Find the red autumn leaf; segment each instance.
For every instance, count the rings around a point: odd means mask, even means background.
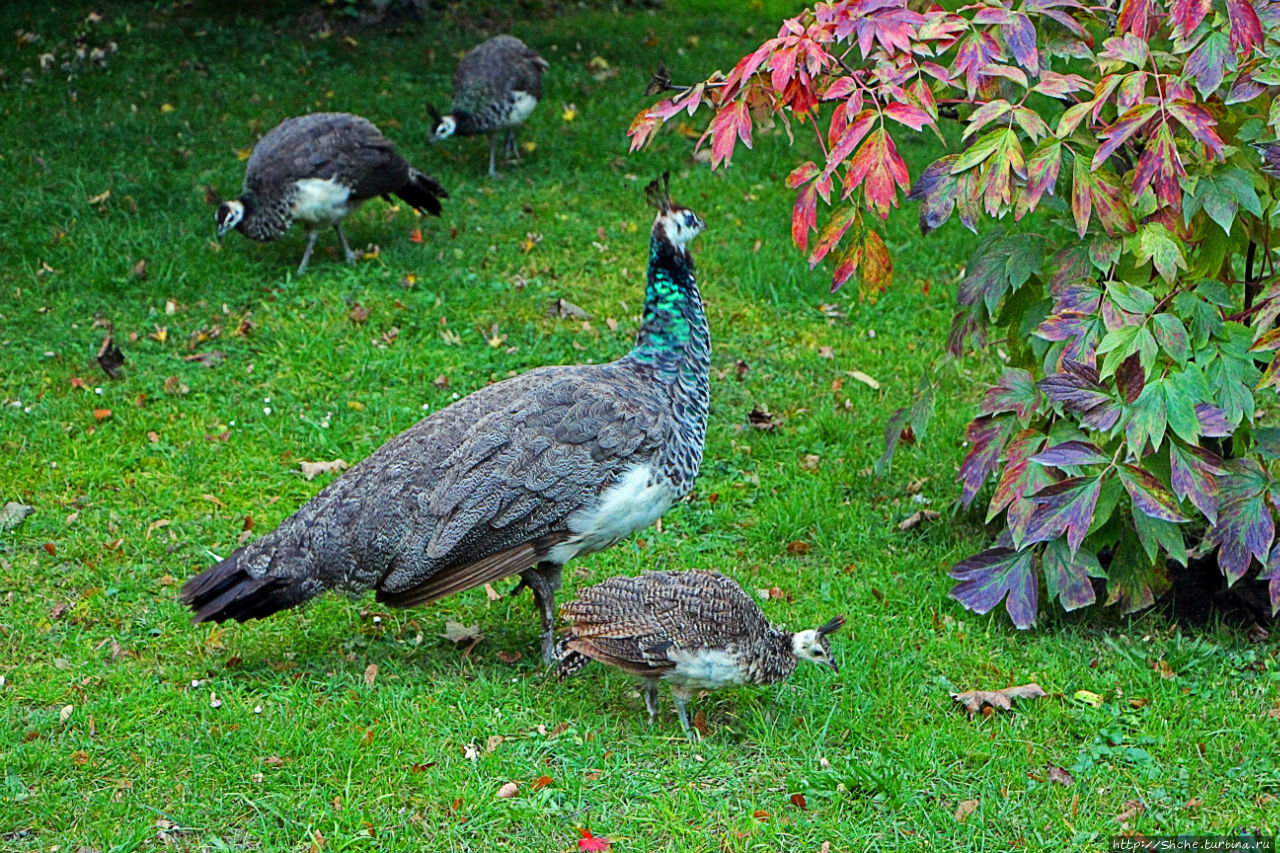
[[[1261,48],[1264,38],[1261,22],[1251,0],[1225,0],[1230,26],[1231,46],[1242,56],[1248,53],[1255,45]]]
[[[844,188],[846,196],[859,186],[863,186],[867,207],[887,220],[891,207],[897,206],[896,184],[906,191],[910,185],[906,166],[899,154],[892,138],[882,126],[871,133],[855,155],[846,174]]]
[[[1116,122],[1100,132],[1099,137],[1105,141],[1098,149],[1092,161],[1092,168],[1097,169],[1122,145],[1145,125],[1155,113],[1157,108],[1157,104],[1141,104],[1125,112]]]
[[[817,186],[811,183],[803,187],[797,195],[792,216],[792,240],[801,251],[807,250],[809,232],[816,229],[816,220]]]
[[[812,270],[841,240],[850,227],[860,222],[859,210],[855,205],[849,204],[840,207],[822,231],[810,257],[809,262]]]
[[[588,828],[578,828],[581,837],[578,842],[578,848],[581,853],[586,853],[589,851],[609,851],[611,846],[611,841],[605,837],[595,837]]]
[[[549,786],[555,781],[549,775],[542,775],[533,781],[530,786],[530,791],[536,791]]]
[[[731,161],[733,150],[739,139],[749,150],[752,146],[752,123],[746,101],[737,101],[728,107],[722,107],[713,119],[708,130],[712,140],[712,149],[711,160],[712,168]]]
[[[409,237],[410,242],[419,244],[423,242],[423,236],[420,227],[416,227],[411,230]]]
[[[1175,34],[1182,38],[1187,38],[1196,28],[1212,8],[1212,0],[1172,0],[1172,16]]]
[[[56,556],[57,551],[56,546],[52,543],[46,542],[43,546],[44,550],[51,556]]]
[[[877,120],[876,111],[867,109],[858,113],[854,118],[840,133],[839,139],[831,148],[827,156],[827,165],[825,174],[830,174],[837,166],[845,161],[857,146],[865,137]],[[833,116],[833,124],[831,136],[835,134],[835,116]]]
[[[1215,159],[1221,159],[1223,155],[1223,142],[1213,129],[1217,122],[1201,105],[1183,101],[1173,101],[1164,105],[1168,112],[1198,141],[1204,144]]]
[[[896,101],[888,104],[884,109],[884,114],[898,122],[916,131],[922,130],[925,126],[933,124],[933,120],[926,111],[916,106]]]
[[[795,793],[790,795],[790,800],[793,805],[802,810],[807,809],[807,804],[805,796],[800,793]]]
[[[1179,151],[1167,124],[1162,123],[1147,145],[1138,161],[1134,176],[1133,193],[1136,198],[1149,186],[1153,186],[1158,200],[1180,210],[1182,193],[1179,179],[1186,176]]]

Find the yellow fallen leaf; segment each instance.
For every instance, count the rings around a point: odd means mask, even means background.
[[[527,153],[532,153],[536,151],[537,147],[537,143],[531,140],[525,142],[521,144],[521,148]]]
[[[878,381],[864,372],[857,370],[847,372],[849,376],[867,385],[875,390],[879,390],[881,386]]]
[[[248,147],[237,149],[237,159],[242,162],[247,161],[252,153],[252,148]]]
[[[167,103],[162,104],[160,108],[161,113],[165,114],[173,112],[176,108],[171,104],[166,102]]]
[[[1078,690],[1073,695],[1073,699],[1095,708],[1100,707],[1104,701],[1101,695],[1085,690]]]
[[[330,461],[320,462],[300,461],[301,471],[305,479],[310,480],[321,474],[328,473],[337,473],[349,467],[348,463],[344,460],[340,459]]]
[[[576,105],[572,104],[567,104],[563,106],[562,116],[562,120],[566,122],[571,122],[575,120],[577,115]]]
[[[353,410],[359,412],[363,412],[365,409],[365,405],[359,401],[353,400],[348,401],[348,406]]]

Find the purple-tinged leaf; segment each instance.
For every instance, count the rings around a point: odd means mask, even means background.
[[[1162,122],[1151,136],[1139,159],[1134,173],[1133,194],[1138,197],[1149,186],[1153,187],[1158,200],[1176,210],[1182,206],[1182,192],[1180,181],[1186,174],[1181,155],[1167,123]]]
[[[1121,394],[1124,403],[1129,404],[1133,403],[1141,393],[1145,385],[1145,372],[1141,364],[1141,358],[1139,352],[1134,352],[1122,361],[1115,371],[1115,378],[1117,387]]]
[[[1091,101],[1081,102],[1067,108],[1060,117],[1056,133],[1059,138],[1064,140],[1071,136],[1088,115],[1095,102]]]
[[[1217,122],[1201,105],[1185,101],[1171,101],[1165,104],[1165,108],[1192,136],[1206,147],[1214,159],[1223,159],[1223,142],[1214,129]]]
[[[1265,496],[1270,483],[1270,477],[1255,459],[1240,458],[1224,461],[1228,473],[1219,480],[1218,520],[1208,533],[1208,541],[1219,546],[1218,562],[1230,585],[1245,574],[1252,558],[1256,557],[1260,562],[1267,561],[1275,534],[1274,522]]]
[[[1280,328],[1265,331],[1249,348],[1249,352],[1266,352],[1280,349]]]
[[[1144,103],[1129,109],[1112,124],[1099,133],[1099,138],[1106,141],[1097,149],[1092,161],[1092,168],[1097,169],[1123,144],[1146,125],[1156,112],[1157,105]]]
[[[970,101],[975,100],[980,89],[986,88],[991,81],[981,70],[1000,57],[1002,52],[1000,46],[989,33],[976,30],[962,40],[956,52],[955,59],[949,71],[950,78],[954,80],[964,80],[967,94]]]
[[[1237,75],[1224,101],[1225,105],[1232,105],[1249,102],[1268,90],[1267,84],[1255,79],[1254,74],[1258,69],[1256,59],[1246,65]]]
[[[1150,61],[1150,50],[1144,35],[1129,32],[1120,37],[1114,37],[1104,40],[1103,49],[1099,55],[1100,59],[1129,64],[1139,69],[1145,69]],[[1126,6],[1134,6],[1134,0],[1126,0]],[[1148,0],[1137,0],[1145,5]]]
[[[1012,66],[1001,64],[989,64],[982,69],[982,73],[994,77],[1004,78],[1013,82],[1022,88],[1026,89],[1029,85],[1029,81],[1026,74],[1022,69]]]
[[[1014,118],[1018,125],[1033,143],[1037,143],[1043,138],[1051,133],[1049,127],[1036,111],[1026,107],[1019,106],[1014,109]]]
[[[1151,517],[1171,522],[1185,522],[1190,520],[1179,510],[1175,496],[1152,474],[1143,468],[1130,464],[1125,464],[1119,470],[1120,478],[1136,509]]]
[[[991,122],[998,119],[1012,111],[1012,106],[1007,100],[998,99],[981,104],[969,117],[968,122],[962,135],[962,139],[966,140]],[[994,143],[991,148],[994,152]]]
[[[1028,16],[1019,12],[1012,14],[1012,20],[1000,30],[1015,61],[1033,75],[1039,73],[1039,62],[1037,48],[1037,32]]]
[[[1230,37],[1231,47],[1241,56],[1246,55],[1255,45],[1261,48],[1264,41],[1263,28],[1251,0],[1225,0],[1230,26]]]
[[[958,184],[951,172],[958,154],[949,154],[932,163],[919,175],[908,196],[909,200],[921,202],[919,217],[919,224],[922,234],[927,234],[939,227],[949,218],[954,207]]]
[[[1060,140],[1055,139],[1042,142],[1027,158],[1026,167],[1027,173],[1026,186],[1027,212],[1034,211],[1045,193],[1053,195],[1060,169],[1062,144]]]
[[[1280,543],[1277,543],[1272,549],[1264,565],[1263,571],[1259,574],[1258,579],[1268,581],[1269,595],[1273,617],[1280,613]]]
[[[1083,77],[1077,74],[1062,74],[1053,71],[1045,70],[1041,75],[1039,82],[1031,88],[1031,91],[1062,100],[1067,100],[1069,95],[1074,92],[1086,90],[1090,88],[1088,81]]]
[[[1196,88],[1202,99],[1206,100],[1220,88],[1225,76],[1225,72],[1228,67],[1235,68],[1236,58],[1231,49],[1226,35],[1216,31],[1209,33],[1188,57],[1184,66],[1184,73],[1193,80]],[[1204,2],[1204,0],[1193,0],[1193,2]]]
[[[1050,599],[1057,597],[1064,610],[1070,611],[1093,604],[1096,596],[1089,575],[1103,575],[1094,552],[1082,548],[1073,554],[1062,539],[1055,539],[1046,543],[1040,557],[1040,566],[1044,578],[1046,591]]]
[[[900,441],[902,432],[910,417],[910,407],[901,407],[893,412],[886,424],[884,435],[884,442],[885,448],[881,456],[874,465],[874,472],[876,477],[883,477],[890,469],[893,457]]]
[[[1197,403],[1194,408],[1200,427],[1200,433],[1207,437],[1227,437],[1233,435],[1234,427],[1227,419],[1224,411],[1216,406],[1206,403]]]
[[[1008,506],[1007,527],[1012,534],[1014,541],[1019,541],[1034,506],[1026,499],[1054,481],[1048,471],[1038,464],[1030,462],[1029,458],[1041,448],[1046,439],[1043,433],[1028,429],[1018,433],[1007,445],[1005,455],[1005,466],[1001,472],[985,519],[989,522]]]
[[[1028,371],[1020,368],[1006,368],[997,384],[989,388],[984,396],[979,410],[981,414],[992,414],[1009,411],[1014,412],[1021,421],[1025,422],[1037,408],[1039,403],[1039,394],[1032,376]]]
[[[919,107],[906,103],[894,101],[889,103],[884,109],[884,115],[916,131],[920,131],[926,126],[934,124],[933,120],[927,112]]]
[[[1079,370],[1082,365],[1066,363],[1075,366],[1058,373],[1051,374],[1037,383],[1037,387],[1053,402],[1062,404],[1067,410],[1077,413],[1082,413],[1099,405],[1112,402],[1111,398],[1101,385],[1096,370],[1089,369]]]
[[[1008,417],[979,416],[966,427],[966,438],[971,448],[959,468],[958,479],[963,485],[962,502],[967,507],[986,481],[998,466],[998,461],[1013,430],[1014,422]]]
[[[1112,460],[1105,453],[1093,443],[1075,440],[1060,443],[1031,458],[1031,461],[1044,465],[1060,468],[1071,466],[1105,463]]]
[[[1178,496],[1191,502],[1208,520],[1211,525],[1217,524],[1218,483],[1213,471],[1205,462],[1193,454],[1186,451],[1175,442],[1170,442],[1171,482],[1174,491]]]
[[[1174,26],[1174,32],[1179,38],[1187,39],[1209,12],[1212,5],[1211,0],[1173,0],[1171,9]]]
[[[1013,624],[1022,630],[1034,625],[1038,606],[1038,583],[1032,568],[1033,551],[1029,550],[1020,552],[1005,548],[992,548],[957,563],[950,571],[950,577],[960,582],[951,590],[950,595],[968,609],[981,614],[990,613],[1003,599]]]
[[[1101,488],[1101,477],[1074,477],[1049,486],[1030,498],[1037,506],[1028,524],[1023,544],[1032,544],[1058,538],[1065,533],[1072,554],[1078,550],[1093,520],[1093,514]]]

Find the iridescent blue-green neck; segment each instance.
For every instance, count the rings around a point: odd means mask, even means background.
[[[673,245],[658,226],[651,239],[645,302],[642,320],[635,347],[628,357],[634,361],[652,365],[663,373],[705,372],[709,366],[710,345],[708,327],[696,281],[691,257],[686,248]]]

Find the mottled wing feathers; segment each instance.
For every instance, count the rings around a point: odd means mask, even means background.
[[[490,102],[514,92],[525,92],[540,100],[542,96],[542,74],[549,66],[546,60],[518,39],[510,36],[497,36],[482,43],[466,53],[460,61],[453,77],[454,96],[453,107],[455,111],[476,112]]]
[[[367,198],[396,191],[405,185],[409,177],[409,164],[394,150],[393,146],[369,120],[347,113],[315,113],[287,119],[268,132],[253,150],[246,169],[245,190],[259,194],[272,191],[296,181],[311,178],[325,180],[334,179],[351,189],[354,199]]]
[[[530,567],[566,536],[569,515],[588,504],[628,466],[649,461],[669,435],[669,416],[663,416],[658,390],[613,365],[542,368],[481,389],[405,431],[329,485],[270,534],[248,545],[241,560],[253,575],[314,576],[326,587],[354,590],[376,587],[387,603],[408,604],[441,597]],[[586,424],[572,427],[578,443],[566,444],[554,439],[566,418],[588,417],[631,454],[601,454]],[[584,413],[578,402],[586,397],[594,402]]]
[[[561,615],[572,627],[566,642],[569,649],[637,674],[671,668],[670,651],[702,649],[722,649],[737,646],[764,636],[770,627],[762,611],[733,580],[717,572],[688,571],[680,572],[651,572],[635,577],[614,577],[579,592],[577,599],[562,606]]]

